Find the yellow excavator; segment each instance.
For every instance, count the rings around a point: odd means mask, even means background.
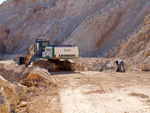
[[[32,57],[34,56],[37,60],[42,59],[46,59],[50,62],[52,62],[50,63],[52,66],[52,63],[56,65],[58,66],[55,66],[62,69],[66,69],[64,68],[69,66],[67,65],[73,62],[69,59],[73,59],[78,58],[80,57],[79,48],[75,46],[69,45],[50,45],[48,40],[46,39],[48,38],[43,37],[38,39],[35,42],[35,44],[30,46],[26,55],[25,56],[21,56],[19,59],[19,64],[22,65],[20,64],[25,64],[27,66],[29,65]]]

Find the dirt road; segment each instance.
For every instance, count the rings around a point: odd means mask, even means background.
[[[28,112],[31,113],[150,113],[150,72],[135,72],[119,73],[108,71],[106,72],[92,72],[60,73],[52,73],[53,77],[52,75],[53,80],[57,86],[49,87],[40,90],[36,95],[32,96],[27,107]]]

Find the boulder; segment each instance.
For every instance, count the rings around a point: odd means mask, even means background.
[[[24,65],[18,65],[14,62],[16,61],[10,60],[6,61],[0,61],[1,76],[3,76],[6,80],[11,81],[19,81],[19,80],[21,76],[24,72],[26,70],[26,66]]]
[[[141,65],[141,70],[144,71],[150,71],[150,64],[145,64]]]
[[[22,74],[19,78],[19,80],[25,80],[27,77],[31,72],[32,70],[33,72],[33,67],[29,67],[25,69]]]
[[[15,89],[14,85],[9,82],[6,80],[1,76],[0,77],[0,93],[1,93],[0,97],[1,99],[0,104],[1,104],[3,105],[0,105],[1,107],[1,111],[3,111],[3,109],[6,109],[7,112],[10,107],[10,111],[12,111],[16,108],[19,101],[19,97],[16,92]],[[7,113],[9,113],[8,111]]]
[[[17,107],[17,108],[22,107],[26,107],[27,106],[27,102],[21,102]]]
[[[25,86],[30,87],[34,86],[34,85],[33,81],[28,79],[23,79],[25,80],[21,80],[20,83],[21,84]]]
[[[109,63],[111,64],[106,64],[106,67],[109,69],[114,69],[115,66],[114,63]]]
[[[28,92],[28,88],[25,86],[18,83],[19,84],[15,85],[15,90],[18,95],[24,94]]]
[[[17,63],[11,63],[10,65],[6,66],[6,70],[13,70],[15,68],[16,64]]]
[[[20,66],[15,66],[13,69],[15,73],[22,73],[26,70],[26,66],[24,65],[18,65]]]
[[[24,85],[28,87],[37,86],[41,86],[41,84],[47,84],[51,83],[51,75],[48,71],[48,70],[37,67],[28,67],[30,68],[25,68],[27,69],[23,72],[22,77],[21,75],[19,79],[21,80],[20,83],[20,84]]]
[[[48,71],[48,70],[40,68],[36,67],[38,68],[34,68],[33,71],[31,71],[27,78],[28,80],[39,81],[44,81],[45,83],[49,83],[51,79],[51,75]]]
[[[15,61],[11,60],[6,60],[8,61],[0,61],[0,69],[4,69],[9,70],[16,65]]]
[[[0,113],[10,113],[10,106],[8,102],[6,103],[0,104]]]
[[[7,101],[5,96],[4,93],[0,92],[0,113],[10,113],[10,103]]]

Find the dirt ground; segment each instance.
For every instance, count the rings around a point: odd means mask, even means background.
[[[52,74],[52,78],[55,84],[55,85],[39,89],[36,93],[32,95],[28,101],[27,109],[28,113],[150,113],[150,72],[136,72],[118,73],[111,71],[106,71],[102,72],[64,72],[50,73]]]

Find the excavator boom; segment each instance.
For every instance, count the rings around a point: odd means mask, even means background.
[[[25,58],[25,65],[28,65],[29,64],[32,57],[36,52],[35,51],[35,45],[31,45],[28,50],[28,52]]]

